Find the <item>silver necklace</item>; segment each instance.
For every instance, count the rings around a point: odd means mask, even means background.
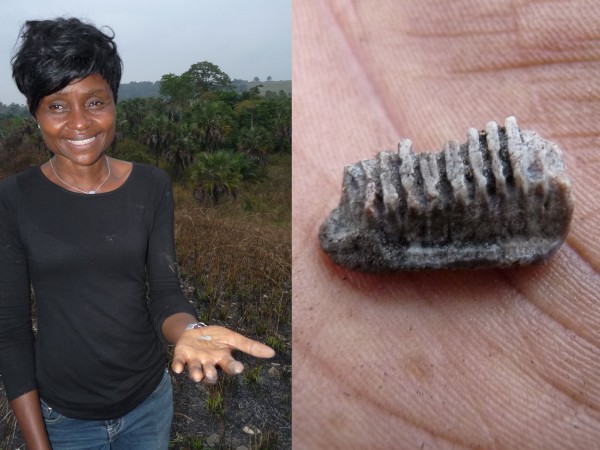
[[[83,190],[68,183],[60,177],[57,173],[53,164],[53,158],[50,159],[50,163],[52,170],[54,174],[62,183],[71,188],[82,193],[87,194],[96,194],[100,188],[104,185],[109,178],[111,174],[111,170],[109,161],[107,155],[105,155],[106,163],[107,163],[108,173],[106,177],[100,184],[96,189],[88,191]]]

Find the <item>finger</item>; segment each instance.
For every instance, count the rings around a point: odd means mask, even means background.
[[[208,384],[214,384],[217,382],[218,376],[216,367],[214,365],[205,363],[203,366],[204,376],[204,382]]]
[[[224,357],[220,360],[219,365],[226,374],[230,375],[236,375],[242,372],[244,368],[243,364],[234,359],[231,355],[227,355],[229,356]]]
[[[270,347],[257,341],[248,338],[237,333],[232,333],[232,337],[230,343],[232,347],[238,350],[253,356],[261,358],[270,358],[275,355],[275,351]]]
[[[171,365],[173,372],[178,374],[182,372],[184,370],[185,364],[185,358],[175,352],[173,358]]]
[[[193,365],[188,364],[188,374],[189,378],[196,382],[200,382],[204,377],[204,373],[201,365],[196,363]]]

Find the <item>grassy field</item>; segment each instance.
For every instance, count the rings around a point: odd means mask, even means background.
[[[253,82],[255,81],[248,82],[248,87],[249,89],[253,87],[263,85],[260,89],[261,93],[267,91],[271,91],[277,93],[282,89],[287,95],[292,95],[292,84],[291,80],[283,80],[281,81],[265,81]]]

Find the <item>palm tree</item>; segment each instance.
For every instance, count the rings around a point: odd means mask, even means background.
[[[221,150],[212,153],[204,152],[197,154],[194,162],[191,168],[191,177],[197,186],[195,193],[195,197],[199,203],[209,200],[216,206],[224,195],[229,195],[235,198],[237,193],[237,189],[243,180],[243,173],[246,168],[248,163],[244,155],[240,153]]]
[[[238,143],[238,149],[246,155],[250,161],[256,162],[262,167],[266,166],[268,157],[268,152],[271,144],[267,130],[264,128],[259,126],[255,126],[251,128],[244,128],[240,131],[240,135]]]
[[[275,151],[287,151],[291,150],[291,139],[292,131],[291,112],[291,108],[286,108],[277,112],[271,122],[272,132],[275,144]]]
[[[135,98],[117,103],[117,112],[123,122],[122,125],[126,123],[127,127],[122,126],[122,130],[127,132],[131,136],[136,135],[138,132],[143,121],[146,111],[146,104],[145,99],[139,98]]]
[[[167,151],[164,156],[171,165],[173,170],[172,173],[173,179],[178,180],[182,177],[185,171],[192,161],[193,157],[191,150],[192,146],[192,141],[188,124],[184,122],[175,125],[175,129],[176,137],[171,145],[170,144]]]
[[[162,155],[167,143],[175,137],[175,132],[173,124],[165,115],[149,115],[144,121],[140,133],[140,137],[141,143],[149,146],[155,157],[156,165],[157,167],[159,163],[159,159]]]
[[[215,102],[199,101],[194,106],[192,120],[194,124],[192,132],[197,138],[200,148],[204,151],[212,152],[223,146],[229,133],[231,132],[231,124],[230,113],[228,105],[221,101]]]

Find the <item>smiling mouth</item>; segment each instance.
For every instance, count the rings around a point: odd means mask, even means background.
[[[68,142],[74,145],[79,146],[83,146],[88,144],[92,142],[96,139],[96,136],[83,140],[73,140],[67,139]]]

